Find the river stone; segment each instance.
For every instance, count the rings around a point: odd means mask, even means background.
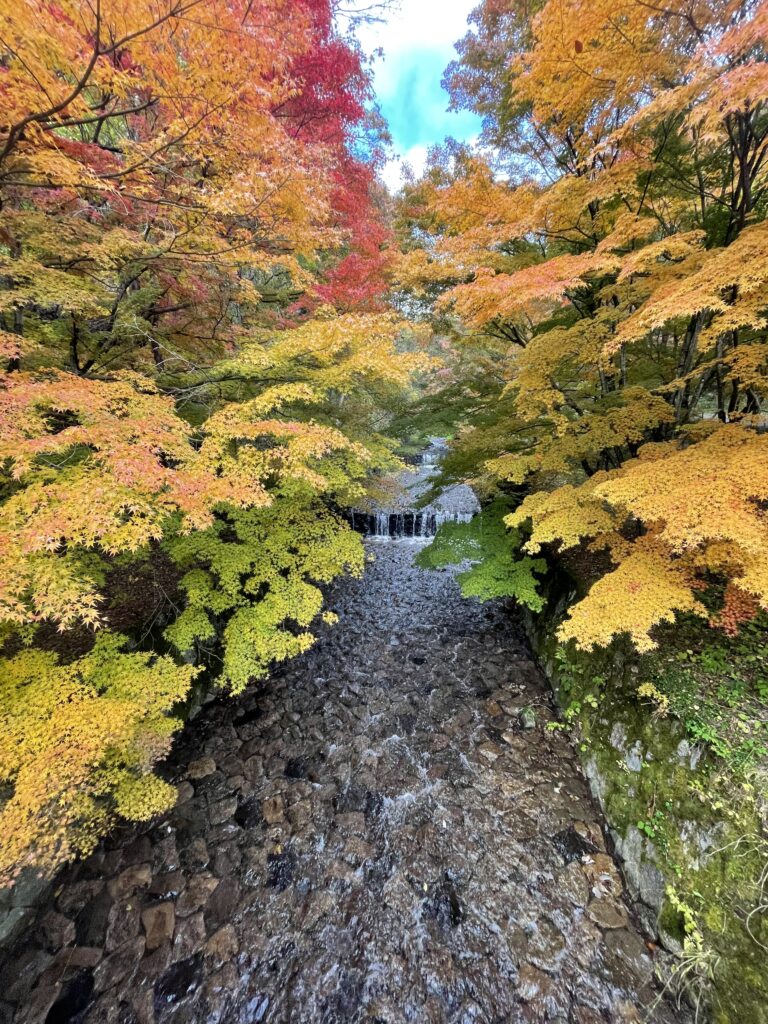
[[[147,886],[151,883],[152,879],[151,867],[149,863],[143,863],[129,866],[115,878],[108,883],[108,890],[111,897],[115,900],[120,900],[132,894],[137,888]]]
[[[200,950],[206,939],[206,931],[203,913],[197,912],[189,916],[181,919],[176,924],[173,942],[173,960],[185,959]]]
[[[365,835],[366,825],[365,816],[359,812],[350,812],[336,815],[335,820],[338,827],[343,830],[354,834],[361,835]]]
[[[224,1022],[228,1019],[226,1014],[231,1013],[232,994],[238,987],[238,976],[234,966],[230,963],[224,963],[221,969],[206,978],[204,988],[204,998],[208,1013],[208,1020]],[[252,1018],[248,1017],[249,1023]]]
[[[116,850],[120,857],[120,866],[124,868],[153,860],[153,845],[148,836],[142,835],[137,837],[123,850],[121,854]]]
[[[233,958],[237,955],[239,948],[237,936],[234,927],[230,924],[222,927],[212,934],[205,944],[204,953],[216,963],[220,964]]]
[[[110,910],[105,941],[105,949],[110,952],[136,936],[140,929],[140,907],[138,901],[134,899],[133,901],[125,901],[113,904]]]
[[[238,804],[236,796],[219,801],[211,806],[209,812],[209,820],[211,824],[216,825],[221,824],[229,820],[235,814]]]
[[[262,801],[261,807],[261,811],[264,821],[271,825],[280,823],[284,820],[285,808],[284,798],[281,794],[277,794]]]
[[[210,863],[210,857],[207,845],[204,839],[197,837],[185,851],[184,863],[188,868],[197,869],[205,868]]]
[[[521,709],[519,717],[521,727],[525,730],[533,730],[536,726],[536,715],[532,708],[526,706]]]
[[[521,1001],[541,1003],[553,991],[553,982],[546,974],[526,962],[519,968],[517,987],[517,994]]]
[[[550,921],[543,919],[538,922],[536,930],[528,939],[528,958],[535,966],[547,971],[554,970],[566,946],[565,938],[560,930]]]
[[[184,889],[186,885],[186,877],[183,871],[173,871],[159,875],[153,879],[148,891],[153,895],[167,899],[176,898]]]
[[[209,932],[217,929],[229,921],[234,916],[237,906],[241,891],[241,886],[237,879],[231,875],[222,879],[209,898],[204,909],[206,925]]]
[[[75,946],[61,949],[57,955],[56,962],[59,969],[64,969],[93,968],[100,962],[103,956],[103,950],[95,947],[89,947]]]
[[[65,916],[75,919],[85,906],[92,900],[105,888],[104,880],[97,880],[76,881],[62,888],[56,897],[55,907]]]
[[[622,910],[623,884],[603,845],[596,808],[589,802],[575,751],[562,733],[521,729],[520,710],[534,707],[541,720],[550,716],[547,688],[531,662],[521,629],[503,603],[462,600],[452,572],[426,573],[411,566],[412,546],[381,545],[363,583],[347,580],[328,588],[329,604],[343,620],[305,655],[279,666],[265,685],[230,700],[213,700],[180,735],[167,761],[168,778],[185,780],[182,804],[153,823],[121,826],[88,862],[62,871],[55,911],[76,923],[78,945],[47,953],[39,918],[20,953],[7,954],[0,972],[0,988],[18,1024],[249,1024],[271,1020],[440,1024],[488,1021],[597,1024],[579,1011],[580,1002],[610,1024],[623,1024],[640,1014],[664,1024],[690,1024],[686,1009],[658,1013],[643,972],[647,964],[642,939]],[[34,1020],[25,1015],[35,986],[56,1000],[79,971],[93,972],[94,989],[83,1012],[46,1021],[47,1007]],[[120,938],[115,917],[132,922],[139,911],[138,934],[102,955],[109,928],[110,944]],[[187,773],[195,759],[208,762],[193,788]],[[627,925],[608,929],[604,904]],[[262,824],[262,803],[269,799],[276,811]],[[152,878],[119,873],[152,867]],[[222,821],[218,806],[237,805]]]
[[[46,947],[52,952],[73,943],[75,939],[75,926],[74,922],[62,914],[50,910],[44,916],[40,924],[41,931]]]
[[[175,923],[175,911],[173,902],[164,902],[152,906],[143,911],[141,918],[146,936],[146,951],[151,951],[157,948],[164,942],[169,941],[173,938]]]
[[[219,880],[211,875],[197,874],[190,878],[184,891],[176,902],[175,912],[178,917],[185,917],[202,908],[206,903],[219,884]]]
[[[94,987],[96,992],[102,992],[113,988],[120,983],[126,983],[135,974],[144,951],[145,941],[143,935],[129,940],[100,962],[94,972]]]
[[[154,1012],[158,1021],[162,1021],[168,1009],[179,1003],[196,990],[203,980],[203,955],[199,953],[175,963],[159,978],[154,987],[154,996],[153,1000]]]
[[[605,962],[607,966],[627,979],[633,986],[641,988],[651,980],[653,972],[653,965],[646,946],[639,936],[625,928],[621,928],[607,933],[605,937]]]
[[[185,780],[176,785],[177,797],[175,806],[181,806],[193,797],[195,792],[194,787],[189,781]]]
[[[626,927],[628,921],[626,911],[617,904],[607,899],[592,899],[586,910],[590,918],[600,927],[604,929],[614,929]]]
[[[189,778],[193,780],[199,780],[211,775],[216,771],[216,762],[210,757],[204,757],[191,762],[188,767],[187,773]]]
[[[570,862],[565,869],[556,876],[554,891],[563,895],[577,907],[585,907],[589,898],[589,890],[586,878],[578,863]]]

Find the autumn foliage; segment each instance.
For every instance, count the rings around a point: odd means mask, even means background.
[[[70,856],[88,851],[116,814],[142,819],[169,805],[175,794],[151,773],[179,723],[173,716],[201,667],[235,691],[311,643],[324,606],[321,586],[343,571],[361,571],[361,544],[340,513],[361,497],[369,473],[392,463],[391,444],[376,432],[386,410],[425,362],[416,345],[400,345],[405,325],[383,308],[388,239],[375,172],[380,153],[367,69],[354,40],[335,24],[329,0],[112,0],[6,3],[0,4],[0,357],[0,616],[5,653],[0,684],[0,775],[8,795],[0,811],[5,878],[27,865],[48,870]],[[114,578],[129,565],[154,567],[158,559],[175,568],[177,589],[131,637],[113,630]]]
[[[397,270],[401,287],[431,307],[454,339],[452,375],[442,401],[452,401],[462,427],[451,458],[482,490],[514,492],[519,502],[506,523],[528,531],[528,554],[588,553],[592,588],[571,609],[560,636],[588,648],[627,634],[641,652],[655,646],[654,627],[682,612],[695,613],[730,631],[768,605],[768,446],[764,408],[768,381],[768,222],[766,218],[768,155],[768,6],[764,3],[724,3],[548,0],[532,5],[486,0],[472,13],[472,29],[446,76],[455,103],[481,112],[489,159],[460,149],[438,154],[422,180],[406,191],[400,213],[405,249]],[[722,611],[712,611],[704,596],[724,591]]]

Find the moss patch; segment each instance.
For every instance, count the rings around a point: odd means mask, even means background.
[[[586,653],[559,646],[554,638],[566,601],[529,620],[534,647],[555,688],[566,727],[571,728],[595,792],[601,802],[643,922],[679,959],[674,983],[705,1000],[715,1024],[768,1024],[768,922],[763,904],[768,901],[764,886],[768,849],[765,827],[765,727],[761,694],[765,633],[743,637],[731,647],[706,627],[685,623],[662,640],[659,653],[641,658],[620,641],[601,651]]]

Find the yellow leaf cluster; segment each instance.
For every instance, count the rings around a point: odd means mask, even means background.
[[[167,808],[175,798],[175,789],[150,774],[151,768],[169,749],[173,732],[182,724],[168,714],[185,696],[197,670],[190,666],[177,666],[171,658],[124,653],[125,638],[102,632],[89,655],[62,666],[53,654],[31,650],[4,661],[0,678],[0,779],[12,792],[0,810],[3,841],[0,857],[0,875],[6,882],[26,866],[50,871],[75,855],[87,854],[116,813],[141,820]]]

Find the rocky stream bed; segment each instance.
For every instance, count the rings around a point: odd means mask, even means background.
[[[179,787],[179,804],[151,827],[117,831],[91,858],[63,872],[50,899],[0,969],[0,1020],[28,1024],[294,1024],[398,1023],[459,1024],[678,1022],[689,1018],[658,995],[651,954],[629,910],[616,865],[606,849],[599,815],[566,737],[545,727],[554,717],[547,687],[532,660],[521,626],[505,607],[463,600],[450,573],[415,569],[412,542],[369,543],[374,560],[362,581],[344,581],[330,596],[341,623],[325,632],[316,647],[237,700],[217,698],[186,728],[165,769]]]

